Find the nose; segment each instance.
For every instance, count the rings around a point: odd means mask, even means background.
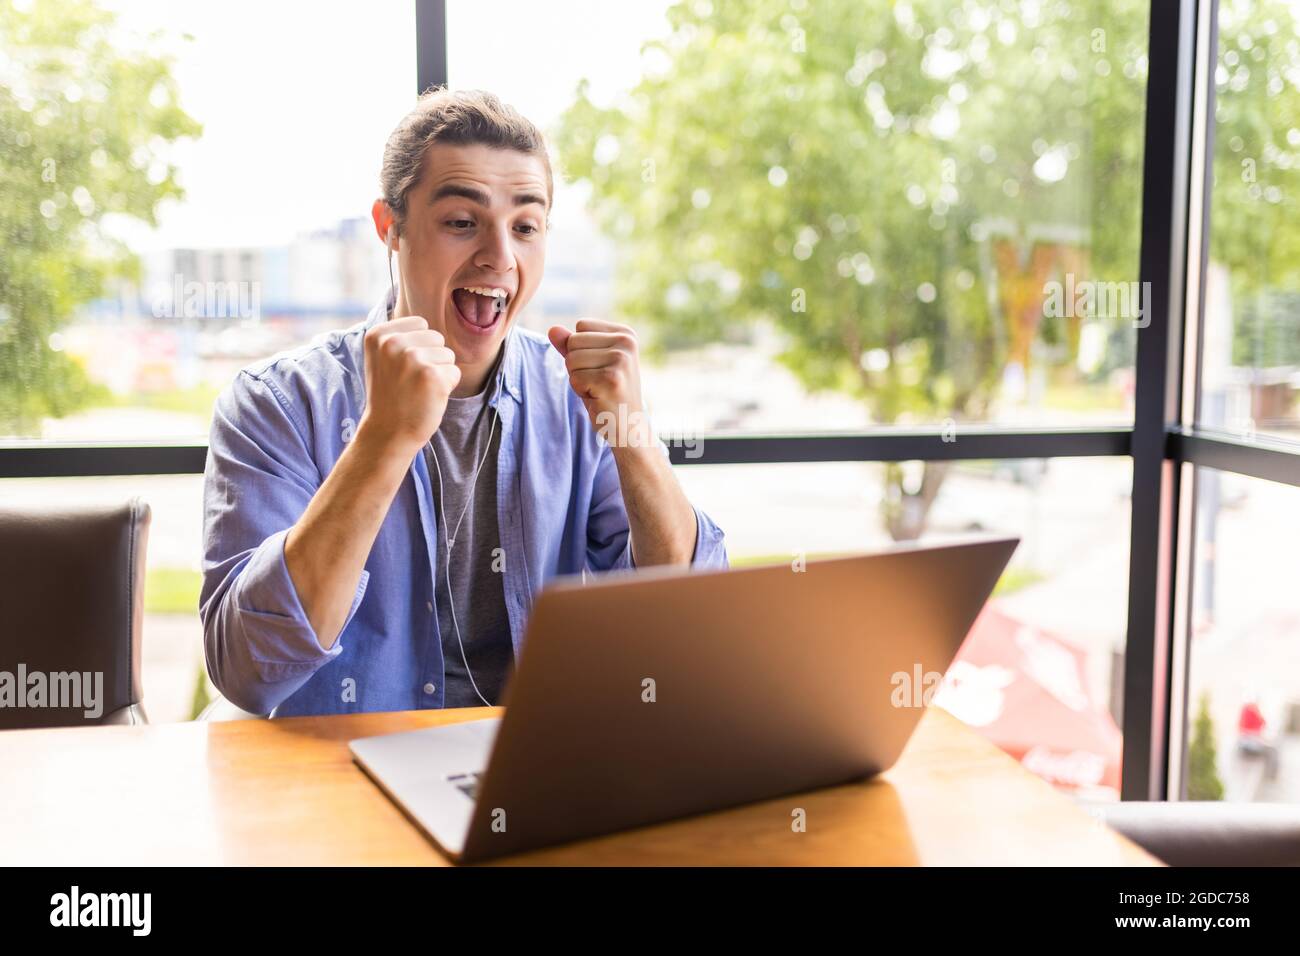
[[[475,257],[475,266],[485,271],[499,275],[510,272],[515,264],[510,241],[509,224],[493,223],[481,233],[482,241]]]

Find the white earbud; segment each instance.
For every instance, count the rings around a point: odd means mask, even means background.
[[[393,301],[395,308],[396,300],[396,294],[395,283],[392,260],[393,256],[393,228],[390,226],[386,233],[386,242],[388,253],[387,258],[390,277],[390,297]]]

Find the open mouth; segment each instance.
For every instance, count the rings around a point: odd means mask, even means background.
[[[474,286],[453,289],[451,295],[453,306],[459,318],[472,331],[478,334],[491,333],[505,314],[511,297],[505,289],[490,287]]]

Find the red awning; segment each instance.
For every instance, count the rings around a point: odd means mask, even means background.
[[[1119,789],[1122,735],[1106,708],[1094,700],[1088,688],[1085,651],[1061,637],[1020,622],[989,603],[979,616],[934,700],[1040,776],[1058,786],[1076,790]]]

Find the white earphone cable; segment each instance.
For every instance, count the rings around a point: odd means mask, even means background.
[[[444,488],[439,459],[431,438],[429,445],[438,478],[440,522],[446,547],[446,558],[444,570],[449,608],[463,664],[475,693],[485,706],[491,706],[478,687],[468,663],[455,610],[450,578],[451,554],[461,525],[472,503],[478,478],[489,455],[497,423],[500,419],[499,411],[493,405],[493,421],[490,428],[484,453],[470,479],[467,500],[454,529],[448,536],[444,499]],[[387,237],[388,255],[388,268],[390,276],[390,296],[396,303],[396,290],[392,260],[392,234],[390,229]],[[496,396],[499,401],[505,369],[505,355],[503,354],[496,384]],[[507,334],[503,352],[508,346],[513,328]]]
[[[491,706],[478,687],[468,663],[456,615],[450,577],[451,555],[460,526],[472,503],[478,477],[491,450],[491,445],[499,415],[494,406],[493,418],[484,453],[471,478],[467,500],[455,527],[449,536],[447,532],[447,526],[443,480],[436,450],[430,441],[430,447],[438,479],[441,523],[447,552],[444,567],[448,603],[464,667],[476,694],[485,706]]]

